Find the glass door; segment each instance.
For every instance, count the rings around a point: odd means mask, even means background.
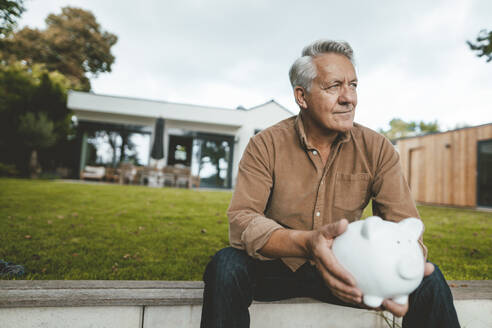
[[[200,187],[217,188],[231,188],[232,162],[234,140],[234,136],[229,136],[210,134],[204,134],[198,133],[193,141],[193,147],[192,174],[200,177]]]
[[[477,174],[477,205],[479,206],[492,207],[492,139],[488,140],[480,141],[478,143]]]

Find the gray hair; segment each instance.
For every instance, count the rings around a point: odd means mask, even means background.
[[[335,53],[343,55],[349,59],[354,65],[353,56],[353,50],[347,41],[323,40],[319,40],[303,48],[302,55],[294,62],[289,71],[289,76],[292,87],[300,86],[307,92],[309,93],[312,82],[317,77],[317,72],[316,67],[313,62],[313,58],[319,55],[327,53]]]

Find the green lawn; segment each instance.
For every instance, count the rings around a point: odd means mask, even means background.
[[[121,279],[144,280],[200,280],[206,263],[217,250],[228,245],[228,227],[225,213],[231,197],[231,192],[175,189],[157,189],[135,186],[76,184],[42,180],[0,179],[0,259],[24,265],[28,274],[22,279]],[[418,208],[426,225],[425,242],[429,249],[429,260],[439,264],[448,279],[492,279],[490,265],[492,261],[492,213],[423,206]]]

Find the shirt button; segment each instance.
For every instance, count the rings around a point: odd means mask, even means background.
[[[316,216],[319,217],[321,213],[318,211],[317,213],[316,211]]]
[[[317,151],[315,150],[313,151],[312,152],[313,155],[317,155]]]

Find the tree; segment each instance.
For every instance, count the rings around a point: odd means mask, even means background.
[[[438,122],[437,121],[426,123],[424,121],[420,121],[418,124],[418,133],[419,135],[424,134],[438,132],[440,131]]]
[[[16,19],[20,18],[25,9],[23,5],[24,0],[0,0],[0,38],[4,37],[14,28],[16,23]]]
[[[52,121],[48,119],[46,113],[40,112],[36,114],[32,112],[28,112],[19,118],[19,125],[18,130],[20,138],[21,137],[24,144],[31,153],[30,157],[29,168],[32,177],[37,177],[41,170],[38,161],[38,151],[51,146],[56,142],[56,136],[54,132],[54,125]]]
[[[476,43],[473,43],[469,41],[467,41],[467,43],[472,51],[476,51],[477,52],[477,56],[480,57],[484,56],[486,57],[486,61],[488,62],[492,61],[492,30],[487,32],[488,31],[484,29],[479,32],[479,33],[476,39]]]
[[[19,126],[18,130],[21,137],[23,137],[25,145],[34,150],[46,148],[54,144],[56,140],[56,136],[54,132],[54,125],[52,121],[48,119],[46,113],[40,112],[38,113],[29,112],[19,117]]]
[[[215,179],[215,186],[224,186],[224,179],[220,175],[221,171],[220,162],[224,160],[228,160],[227,156],[228,154],[229,146],[227,142],[223,141],[219,141],[207,140],[202,144],[201,151],[201,157],[200,170],[204,163],[208,162],[215,166],[216,170]]]
[[[14,164],[21,173],[25,175],[29,172],[29,163],[33,156],[33,149],[37,159],[46,164],[48,160],[42,158],[42,154],[37,152],[51,150],[52,154],[59,154],[50,159],[51,163],[67,153],[58,151],[60,147],[67,143],[68,136],[73,133],[71,127],[71,114],[66,105],[66,93],[70,82],[59,73],[55,72],[48,72],[44,66],[39,64],[29,67],[21,63],[14,63],[10,65],[0,65],[0,162]]]
[[[57,71],[63,74],[70,80],[72,88],[90,91],[89,74],[96,76],[100,73],[111,72],[111,67],[115,59],[111,52],[111,48],[117,41],[117,36],[111,33],[102,30],[94,15],[90,12],[79,8],[65,7],[59,15],[51,14],[45,20],[47,27],[43,30],[33,29],[26,27],[18,31],[11,33],[0,42],[4,44],[0,48],[0,59],[8,62],[13,61],[22,61],[31,66],[36,63],[43,63],[48,71]]]
[[[411,136],[421,135],[434,132],[439,132],[439,126],[437,121],[427,123],[423,121],[418,122],[412,121],[407,122],[403,120],[398,118],[394,118],[389,122],[390,128],[387,130],[379,129],[378,133],[379,132],[387,137],[388,139],[393,140],[400,138]]]

